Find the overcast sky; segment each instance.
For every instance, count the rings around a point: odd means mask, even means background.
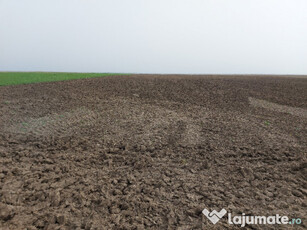
[[[59,71],[82,72],[118,72],[141,73],[223,73],[254,74],[307,74],[307,0],[131,0],[127,1],[123,0],[0,0],[0,71]]]

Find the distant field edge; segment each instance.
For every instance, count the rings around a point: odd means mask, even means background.
[[[121,73],[80,73],[58,72],[0,72],[0,86],[18,85],[23,84],[28,84],[44,82],[51,82],[60,81],[71,80],[82,79],[98,77],[114,76],[125,75],[129,75],[131,74]]]

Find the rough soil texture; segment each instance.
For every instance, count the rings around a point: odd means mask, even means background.
[[[218,211],[224,208],[233,214],[260,215],[285,215],[303,220],[302,224],[294,227],[298,229],[306,229],[307,163],[306,159],[307,139],[307,78],[259,76],[185,76],[135,75],[37,84],[0,87],[0,229],[214,229],[241,228],[228,225],[225,218],[215,225],[209,222],[201,212],[205,208]],[[294,226],[253,225],[246,227],[252,229],[288,229]]]

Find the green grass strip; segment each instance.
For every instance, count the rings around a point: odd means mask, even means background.
[[[67,80],[80,79],[98,77],[108,76],[121,75],[125,75],[127,74],[109,73],[75,73],[53,72],[0,72],[0,86],[16,85],[21,84],[26,84],[42,82],[47,82],[62,81]]]

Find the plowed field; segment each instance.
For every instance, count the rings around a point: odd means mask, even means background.
[[[201,229],[220,229],[235,228],[227,223],[225,218],[215,225],[209,222],[201,212],[205,208],[218,211],[224,208],[229,212],[250,215],[285,215],[304,220],[296,229],[306,229],[307,161],[307,78],[267,76],[230,76],[134,75],[130,76],[117,76],[58,82],[0,87],[0,228],[7,229]],[[247,228],[260,229],[269,229],[275,226],[252,226]],[[277,226],[278,229],[287,229],[292,226]]]

